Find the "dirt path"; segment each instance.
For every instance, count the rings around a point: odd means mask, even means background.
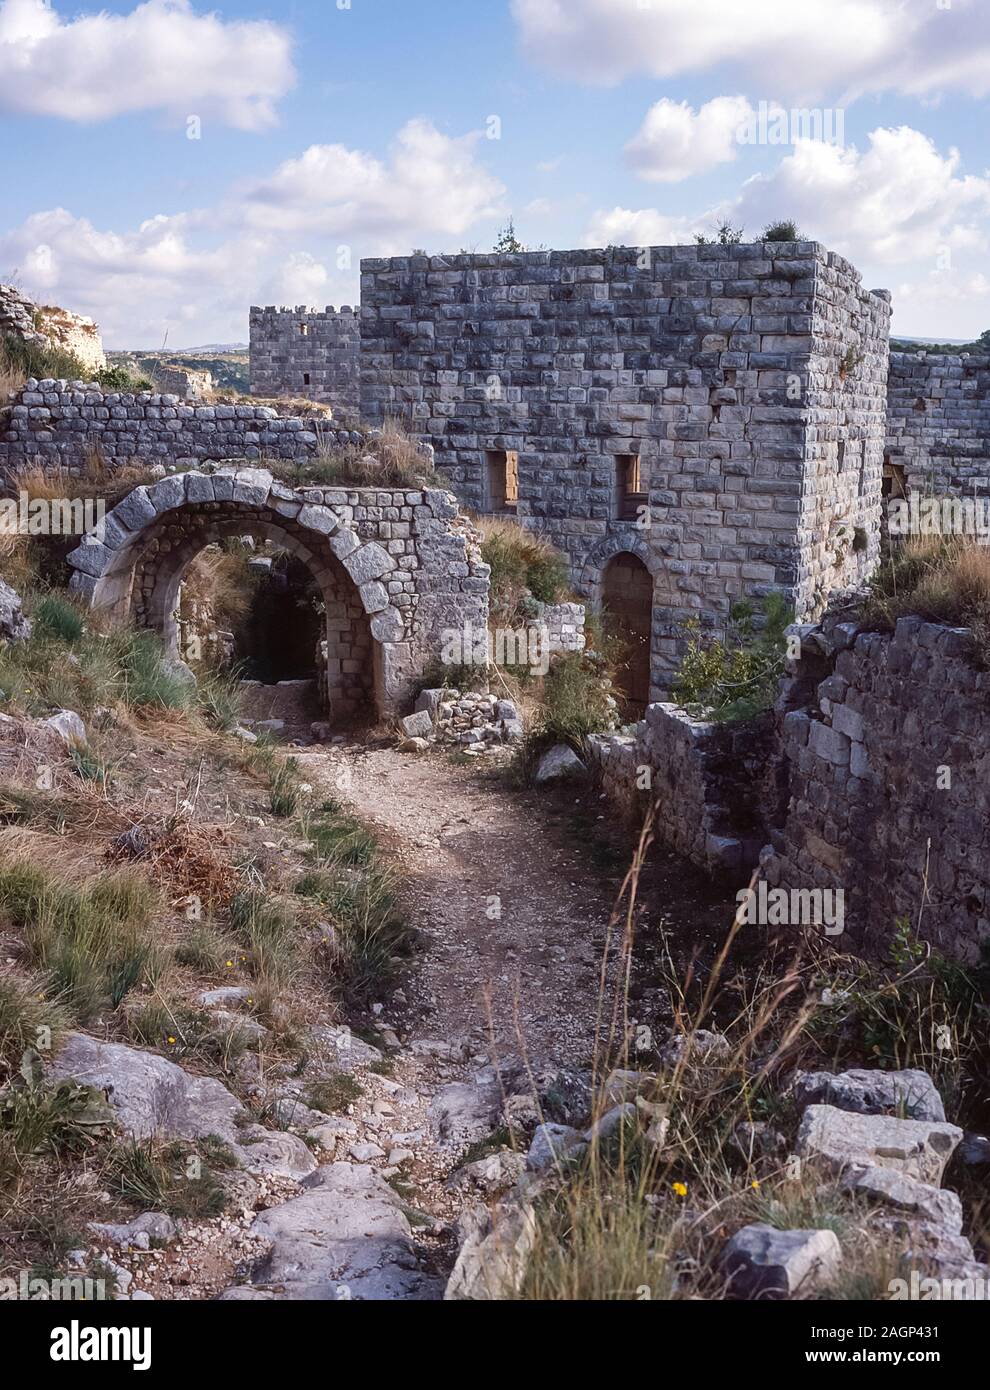
[[[448,1040],[470,1040],[477,1052],[526,1053],[534,1065],[587,1063],[591,1052],[599,984],[599,966],[611,905],[606,886],[579,849],[548,828],[536,797],[510,794],[504,787],[441,755],[415,757],[389,749],[367,750],[353,747],[300,755],[306,775],[328,785],[364,820],[376,827],[403,867],[403,899],[415,925],[425,933],[430,946],[408,987],[411,1008],[421,1014],[422,1032]]]

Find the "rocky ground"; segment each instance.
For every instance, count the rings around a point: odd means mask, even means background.
[[[424,947],[397,983],[349,1014],[310,986],[304,1000],[305,1042],[297,1063],[267,1057],[267,1029],[253,1019],[250,980],[196,990],[195,1006],[256,1035],[257,1047],[220,1072],[167,1056],[172,1038],[155,1051],[105,1029],[70,1034],[49,1075],[106,1093],[123,1136],[221,1145],[229,1158],[224,1213],[182,1220],[152,1210],[129,1220],[101,1191],[101,1173],[83,1162],[72,1181],[90,1196],[85,1242],[68,1253],[70,1268],[110,1270],[118,1298],[257,1300],[425,1300],[518,1297],[540,1238],[541,1202],[578,1179],[587,1156],[620,1142],[641,1146],[662,1176],[642,1200],[671,1244],[672,1297],[828,1297],[849,1270],[858,1243],[878,1241],[924,1275],[986,1290],[983,1237],[945,1178],[951,1162],[977,1176],[989,1170],[990,1142],[948,1122],[932,1079],[917,1069],[790,1072],[762,1108],[770,1118],[734,1124],[725,1192],[709,1211],[679,1178],[671,1115],[710,1093],[738,1097],[756,1065],[719,1031],[692,1030],[661,977],[659,956],[671,950],[702,979],[728,919],[725,902],[676,859],[653,852],[640,888],[635,962],[618,952],[625,917],[613,911],[636,834],[614,823],[593,791],[566,781],[552,792],[512,790],[500,754],[466,760],[440,749],[402,752],[392,739],[312,741],[291,748],[308,798],[341,802],[375,830],[400,878],[402,907]],[[214,752],[191,756],[180,738],[120,732],[119,789],[152,808],[168,801],[206,824],[227,853],[275,882],[300,872],[299,830],[274,822]],[[6,748],[19,769],[39,738],[49,759],[63,730],[25,730],[8,720]],[[308,730],[267,707],[255,711],[286,741]],[[763,1183],[791,1183],[800,1198],[754,1205]],[[314,1109],[314,1082],[337,1098]]]

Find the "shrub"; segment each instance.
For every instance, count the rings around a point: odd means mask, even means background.
[[[232,928],[248,949],[255,977],[276,987],[289,983],[295,976],[299,967],[297,947],[298,925],[288,904],[263,892],[251,891],[238,894],[232,901],[230,915]]]
[[[0,1087],[4,1084],[28,1048],[39,1050],[56,1049],[69,1023],[67,1012],[58,1000],[47,998],[47,983],[41,976],[23,977],[6,974],[0,976]]]
[[[342,1072],[313,1083],[305,1091],[303,1097],[305,1104],[313,1109],[329,1115],[338,1114],[363,1096],[363,1089],[358,1081],[348,1073]]]
[[[198,706],[209,723],[220,731],[229,732],[237,726],[240,717],[242,698],[240,680],[235,673],[214,672],[203,673],[199,678],[197,692]]]
[[[74,644],[82,638],[85,630],[84,618],[76,603],[54,592],[43,597],[32,606],[32,617],[36,627],[43,633],[67,644]]]
[[[180,1220],[207,1220],[221,1214],[226,1207],[226,1196],[214,1170],[229,1167],[235,1162],[233,1154],[222,1140],[207,1138],[196,1143],[174,1142],[163,1145],[152,1142],[120,1144],[113,1149],[103,1181],[112,1194],[133,1204],[144,1211],[161,1212]]]
[[[115,1125],[114,1112],[102,1091],[69,1079],[50,1085],[45,1082],[41,1060],[37,1053],[29,1051],[23,1057],[18,1075],[0,1096],[0,1132],[7,1135],[16,1154],[26,1157],[48,1154],[59,1156],[85,1152],[111,1133]]]
[[[123,701],[134,709],[192,710],[196,703],[196,688],[167,667],[162,639],[148,630],[123,629],[104,634],[82,621],[78,608],[63,596],[52,592],[31,603],[31,611],[41,617],[30,640],[0,647],[0,686],[9,704],[41,717],[56,709],[72,709],[82,714]],[[71,659],[67,659],[66,645],[72,645]]]
[[[609,666],[605,658],[595,651],[562,653],[554,659],[544,680],[542,701],[533,730],[534,737],[544,743],[569,743],[578,750],[589,735],[610,730],[616,726],[616,709]]]
[[[215,928],[205,923],[200,923],[192,926],[176,948],[174,954],[177,963],[194,970],[200,975],[218,977],[223,977],[229,974],[238,961],[237,948],[232,945],[228,938]]]
[[[326,949],[332,982],[351,1000],[360,1004],[377,995],[394,975],[398,961],[411,953],[416,939],[397,903],[394,878],[387,868],[373,864],[359,870],[342,866],[325,867],[304,876],[297,885],[296,893],[318,903],[333,927],[333,935]]]
[[[98,371],[94,378],[99,385],[107,391],[124,392],[140,392],[155,391],[155,384],[146,377],[135,377],[124,367],[118,365],[104,368]]]
[[[476,523],[482,535],[482,558],[491,568],[492,611],[496,615],[510,620],[518,615],[521,602],[528,593],[539,602],[553,604],[565,601],[570,596],[568,559],[543,537],[506,518],[478,518]]]
[[[132,631],[123,635],[119,642],[121,654],[124,691],[124,698],[127,704],[137,709],[150,708],[177,710],[188,709],[195,697],[195,688],[185,679],[168,668],[165,663],[163,645],[157,635],[149,631]]]
[[[420,489],[424,487],[447,487],[446,480],[437,474],[430,459],[422,453],[399,421],[388,419],[380,433],[343,448],[331,448],[328,443],[321,444],[317,459],[300,462],[270,464],[273,470],[282,480],[298,485],[313,483],[387,487],[392,486]],[[325,436],[322,424],[316,423],[317,436]]]
[[[772,222],[765,227],[761,239],[768,242],[787,242],[804,240],[794,220],[782,220],[776,222]]]
[[[377,843],[373,834],[356,818],[344,812],[334,802],[326,802],[319,809],[316,819],[307,823],[305,829],[308,840],[314,845],[314,857],[321,861],[341,865],[365,866],[372,862],[377,852]]]
[[[732,611],[725,641],[704,636],[696,622],[688,622],[689,641],[673,684],[674,697],[690,711],[719,721],[752,718],[773,704],[786,659],[785,631],[793,620],[793,611],[783,595],[774,594],[763,600],[758,612],[748,603],[738,603]]]
[[[27,342],[14,334],[7,334],[0,343],[0,374],[18,378],[20,386],[28,377],[73,380],[89,379],[90,374],[80,359],[70,352],[42,344]]]

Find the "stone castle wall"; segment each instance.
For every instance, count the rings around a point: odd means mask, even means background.
[[[467,505],[488,511],[485,479],[488,454],[518,452],[519,500],[513,511],[524,524],[543,531],[569,556],[578,593],[599,603],[611,559],[626,552],[639,557],[654,579],[652,672],[654,695],[664,690],[679,654],[687,617],[718,631],[738,597],[781,589],[793,596],[799,612],[812,613],[830,588],[848,585],[863,575],[879,553],[879,498],[890,299],[865,292],[852,266],[813,243],[749,244],[369,260],[362,263],[362,412],[370,425],[397,414],[435,446],[437,463]],[[616,515],[616,459],[639,455],[649,509],[629,521]]]
[[[990,934],[990,783],[986,774],[990,764],[990,676],[973,661],[971,633],[910,618],[900,619],[893,634],[862,632],[847,624],[836,629],[826,675],[820,682],[817,651],[795,668],[797,679],[809,663],[817,676],[810,702],[784,716],[782,739],[789,792],[788,810],[764,864],[765,877],[775,887],[844,889],[848,945],[883,952],[899,919],[921,924],[921,934],[949,954],[973,962]]]
[[[344,425],[357,425],[360,415],[359,359],[361,322],[359,312],[345,305],[338,311],[329,305],[324,311],[253,306],[250,311],[250,366],[251,394],[267,397],[291,396],[332,405],[335,420]]]
[[[155,382],[163,394],[176,394],[182,403],[203,401],[212,395],[214,388],[214,381],[210,371],[193,369],[167,363],[158,363],[155,369]]]
[[[15,470],[32,467],[62,467],[69,473],[80,471],[89,453],[97,449],[111,466],[121,466],[132,460],[183,466],[234,459],[297,459],[316,456],[321,449],[359,440],[357,433],[320,426],[317,432],[313,419],[258,405],[189,405],[175,394],[109,392],[92,383],[32,379],[15,398],[7,416],[0,415],[0,466]]]
[[[99,371],[107,365],[97,325],[91,320],[56,306],[40,306],[13,286],[0,284],[0,336],[11,334],[27,341],[73,353],[86,370]]]
[[[974,493],[974,484],[982,497],[990,480],[990,356],[892,353],[888,390],[886,461],[904,472],[900,485],[919,492],[957,495]]]

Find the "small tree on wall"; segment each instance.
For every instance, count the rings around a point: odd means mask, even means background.
[[[745,232],[743,227],[733,227],[729,221],[725,220],[715,228],[715,236],[710,238],[701,233],[696,234],[695,241],[697,245],[721,245],[725,246],[741,244]]]
[[[501,254],[525,252],[526,248],[517,236],[513,218],[511,216],[507,223],[499,232],[493,248],[496,253]]]

